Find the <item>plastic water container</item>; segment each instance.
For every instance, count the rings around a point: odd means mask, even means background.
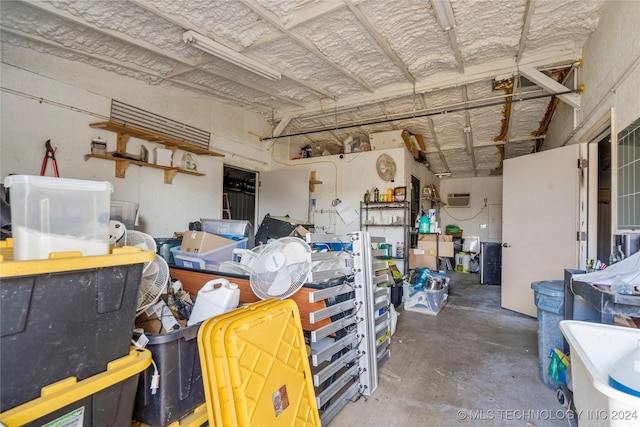
[[[459,252],[461,253],[456,254],[456,271],[464,273],[469,273],[470,271],[470,255],[463,252]]]
[[[5,178],[5,187],[10,189],[13,239],[13,257],[15,261],[39,259],[47,259],[52,252],[81,252],[83,256],[109,255],[109,211],[112,186],[109,182],[104,182],[29,175],[13,175]]]
[[[535,303],[537,308],[538,328],[538,347],[539,369],[539,376],[542,382],[549,387],[555,390],[559,388],[560,384],[556,383],[548,374],[549,363],[551,359],[549,357],[550,351],[556,348],[566,353],[563,335],[560,329],[560,323],[564,318],[564,280],[552,280],[550,281],[539,281],[531,283],[531,287],[534,291]]]
[[[430,225],[429,220],[426,214],[423,214],[419,222],[419,233],[424,234],[426,234],[430,232]]]
[[[232,310],[238,307],[239,301],[240,291],[237,284],[228,282],[230,281],[221,278],[206,282],[198,293],[192,312],[187,325],[190,326],[209,318]]]

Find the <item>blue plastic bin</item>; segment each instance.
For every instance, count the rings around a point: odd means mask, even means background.
[[[551,359],[549,357],[551,351],[556,348],[564,352],[564,338],[559,326],[560,321],[564,320],[564,280],[552,280],[550,281],[542,281],[532,282],[531,287],[535,293],[535,303],[537,308],[538,328],[539,377],[543,383],[554,390],[558,389],[561,386],[551,378],[548,373],[549,363]]]

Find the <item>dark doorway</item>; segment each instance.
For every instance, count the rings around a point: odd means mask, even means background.
[[[598,216],[597,220],[598,224],[597,237],[597,259],[601,260],[606,263],[608,263],[611,250],[611,224],[612,220],[611,201],[611,172],[611,144],[610,135],[608,135],[598,143]]]
[[[421,199],[421,195],[420,180],[416,177],[412,175],[411,177],[410,200],[410,220],[409,224],[410,230],[413,230],[415,224],[417,219],[421,213],[421,205],[420,201]],[[411,237],[411,247],[415,247],[417,240],[417,234],[413,233],[410,233]]]
[[[254,172],[228,166],[224,166],[223,192],[226,196],[228,200],[228,207],[223,194],[223,219],[248,220],[255,229],[256,201],[256,173]]]

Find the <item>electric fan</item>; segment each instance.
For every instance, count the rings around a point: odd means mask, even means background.
[[[226,261],[222,262],[219,268],[219,272],[224,272],[250,276],[255,261],[263,248],[267,247],[269,245],[261,245],[251,249],[234,249],[233,253],[240,256],[240,262],[232,261]]]
[[[250,278],[250,285],[255,295],[262,299],[273,298],[286,299],[299,290],[307,280],[310,274],[312,264],[311,259],[311,249],[307,243],[298,237],[284,237],[266,244],[259,251],[253,263]]]
[[[144,250],[150,250],[157,253],[157,248],[155,240],[152,236],[142,232],[134,230],[125,230],[125,246],[133,246],[142,248]]]
[[[143,250],[150,250],[156,253],[157,249],[155,241],[152,236],[142,232],[133,230],[125,230],[124,237],[124,245],[127,246],[139,247]],[[144,275],[146,271],[153,262],[154,261],[149,261],[144,263],[143,274]]]
[[[158,301],[162,293],[167,292],[167,284],[169,280],[169,267],[165,260],[161,256],[156,255],[155,260],[150,262],[148,266],[145,267],[143,271],[138,294],[137,315],[143,312]]]
[[[156,302],[157,302],[162,293],[166,292],[169,278],[169,268],[164,258],[156,254],[155,259],[144,264],[138,296],[137,313],[139,315]],[[124,238],[125,246],[139,247],[143,250],[157,251],[155,239],[151,236],[145,233],[134,230],[126,230]]]
[[[376,169],[378,174],[380,178],[386,181],[394,181],[396,170],[396,166],[395,162],[392,157],[386,154],[381,154],[378,158],[376,162]]]

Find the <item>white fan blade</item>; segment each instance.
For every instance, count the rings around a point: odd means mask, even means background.
[[[148,266],[144,269],[143,274],[143,278],[157,275],[159,268],[158,263],[155,261],[151,261]]]
[[[299,243],[293,241],[286,244],[282,251],[286,258],[286,262],[288,265],[305,262],[307,259],[307,252],[305,246]]]
[[[278,272],[273,282],[269,288],[267,292],[268,295],[276,297],[281,295],[288,291],[292,283],[291,276],[287,269],[282,269],[278,271]]]
[[[275,252],[264,256],[265,256],[264,265],[267,271],[272,272],[278,271],[282,269],[286,262],[286,256],[281,252]]]

